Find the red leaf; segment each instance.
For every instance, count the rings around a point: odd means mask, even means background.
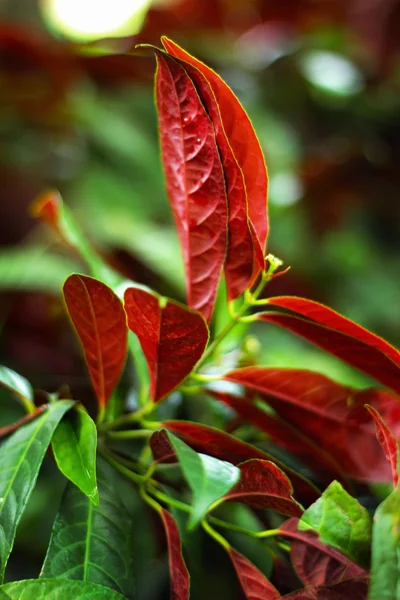
[[[127,350],[127,333],[126,316],[122,304],[116,295],[104,284],[97,280],[87,276],[74,274],[67,278],[63,288],[64,297],[68,312],[82,345],[91,380],[100,406],[104,407],[112,393],[121,375],[125,362]]]
[[[180,535],[176,522],[170,513],[163,508],[160,513],[166,533],[168,546],[170,575],[171,579],[171,600],[188,600],[189,596],[190,580],[188,571],[182,555]]]
[[[300,505],[296,502],[292,496],[293,488],[288,478],[282,470],[270,461],[257,459],[252,459],[238,465],[241,472],[240,482],[226,495],[225,499],[246,503],[255,508],[264,509],[271,509],[288,516],[295,516],[300,517],[303,511]]]
[[[151,436],[150,441],[150,445],[152,452],[154,460],[158,462],[166,462],[168,463],[177,462],[176,454],[170,442],[167,434],[165,430],[155,431]]]
[[[60,213],[62,206],[62,200],[58,192],[53,190],[49,190],[38,196],[31,205],[31,212],[32,216],[41,220],[47,223],[63,237],[59,227]]]
[[[313,485],[313,484],[267,453],[249,444],[245,443],[222,431],[208,426],[186,421],[163,421],[162,426],[181,437],[187,444],[196,450],[226,461],[230,462],[236,465],[244,461],[255,458],[272,461],[277,464],[289,477],[298,498],[303,504],[308,504],[316,500],[320,495],[319,491]]]
[[[252,227],[254,238],[261,250],[261,254],[264,255],[268,231],[267,198],[268,177],[263,154],[259,141],[249,118],[239,101],[229,87],[215,72],[200,61],[193,57],[169,39],[162,37],[162,43],[169,53],[187,62],[197,68],[207,80],[219,109],[220,116],[225,134],[244,179],[248,202],[248,215]],[[208,110],[210,105],[206,104]]]
[[[188,302],[189,306],[202,312],[207,320],[210,319],[215,301],[216,293],[227,250],[227,232],[228,214],[224,178],[213,126],[199,98],[194,85],[183,67],[165,53],[156,50],[157,62],[156,93],[162,153],[168,196],[171,203],[184,257]]]
[[[283,597],[289,600],[367,600],[368,588],[368,581],[365,577],[358,579],[351,579],[329,586],[315,586],[306,588],[285,596]]]
[[[219,78],[217,74],[195,59],[173,42],[163,36],[162,41],[167,51],[179,60],[194,83],[202,101],[213,123],[218,147],[224,172],[226,185],[229,211],[229,227],[228,247],[225,267],[228,295],[230,300],[236,298],[251,286],[260,269],[265,267],[264,250],[261,246],[248,218],[248,201],[244,176],[235,156],[235,147],[231,145],[224,128],[224,121],[229,117],[222,112],[217,100],[218,90],[215,81]],[[231,97],[230,103],[234,98],[234,103],[230,111],[240,105],[229,89]],[[224,83],[221,89],[228,87]]]
[[[399,445],[394,435],[381,416],[378,411],[371,406],[367,405],[365,406],[375,421],[376,433],[377,438],[391,467],[392,473],[392,477],[394,486],[397,486],[398,482],[398,463]]]
[[[400,404],[396,398],[382,390],[373,390],[357,391],[334,382],[325,376],[309,371],[294,369],[248,367],[230,372],[223,377],[227,380],[242,385],[249,389],[261,393],[270,406],[278,413],[280,417],[302,432],[317,444],[339,464],[346,475],[360,480],[371,481],[388,481],[390,474],[386,462],[378,451],[378,446],[373,429],[362,419],[366,413],[363,405],[367,402],[384,411],[393,423],[400,423]]]
[[[232,548],[229,549],[229,554],[234,566],[244,593],[246,600],[278,600],[282,597],[276,589],[266,578],[248,559]]]
[[[268,435],[273,442],[289,451],[321,475],[324,481],[332,482],[332,473],[336,478],[343,479],[343,474],[342,470],[332,457],[311,439],[307,437],[304,433],[290,424],[275,416],[268,414],[263,410],[255,405],[250,399],[236,395],[218,392],[208,389],[207,392],[233,408],[239,415],[253,424]]]
[[[160,299],[153,294],[139,288],[128,288],[124,296],[129,328],[137,335],[147,362],[150,374],[150,396],[156,402],[163,398],[185,379],[201,357],[207,344],[209,335],[207,324],[201,314],[169,300],[163,304],[164,299]]]
[[[298,576],[305,585],[326,585],[335,584],[346,579],[358,578],[367,576],[367,572],[349,559],[349,558],[337,550],[320,542],[317,534],[311,531],[298,531],[297,527],[298,519],[290,519],[281,526],[282,535],[291,538],[291,562]]]
[[[275,312],[265,312],[258,315],[258,319],[274,323],[292,331],[369,375],[400,394],[400,352],[383,339],[360,326],[329,308],[316,302],[302,298],[282,296],[271,298],[267,301],[270,306],[292,311],[294,314],[283,314]]]

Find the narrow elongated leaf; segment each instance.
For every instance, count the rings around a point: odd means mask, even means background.
[[[173,211],[183,253],[185,266],[188,305],[204,314],[206,320],[210,319],[215,301],[218,284],[224,263],[227,249],[227,225],[228,221],[227,202],[223,173],[212,124],[200,100],[193,83],[184,68],[173,59],[160,51],[156,52],[157,59],[156,92],[162,154],[168,194]]]
[[[391,426],[395,426],[397,431],[400,420],[400,404],[397,398],[382,390],[365,390],[359,391],[336,383],[323,375],[306,370],[254,367],[248,367],[230,372],[223,377],[227,380],[242,385],[248,390],[258,392],[277,413],[280,417],[300,431],[321,448],[325,455],[331,455],[334,462],[340,465],[340,471],[346,475],[360,480],[381,482],[390,480],[390,469],[379,449],[374,430],[364,406],[367,401],[386,417]],[[268,418],[259,416],[260,427],[268,425]],[[321,466],[321,456],[316,452],[316,468]],[[299,436],[294,435],[293,443]],[[334,466],[331,462],[330,473]]]
[[[170,513],[163,509],[160,513],[166,533],[168,546],[171,583],[171,597],[174,600],[189,600],[189,589],[190,583],[188,571],[182,555],[180,535],[176,522]]]
[[[375,513],[373,522],[372,547],[371,577],[368,600],[398,600],[400,588],[400,488],[398,485],[391,494],[380,504]]]
[[[202,63],[194,59],[173,42],[164,37],[162,39],[164,46],[182,65],[194,83],[201,99],[213,123],[225,178],[229,212],[229,218],[228,227],[229,231],[227,256],[224,268],[227,284],[228,298],[234,299],[250,287],[259,270],[265,267],[264,253],[248,218],[248,201],[245,180],[234,153],[234,149],[230,144],[225,132],[223,122],[224,117],[220,110],[212,84],[201,69]],[[214,72],[214,78],[218,77]]]
[[[5,567],[13,545],[17,526],[32,492],[46,451],[54,431],[63,415],[74,403],[67,401],[60,401],[47,407],[47,411],[33,421],[21,427],[0,445],[0,548],[0,581],[3,581]]]
[[[367,405],[365,406],[375,421],[376,433],[377,438],[391,467],[394,487],[398,485],[398,463],[399,445],[394,435],[381,416],[378,411],[371,406]]]
[[[124,600],[124,596],[101,585],[89,583],[70,581],[65,581],[57,579],[33,579],[18,581],[6,584],[3,588],[5,592],[11,600],[76,600]]]
[[[343,489],[339,483],[335,481],[323,492],[321,497],[305,511],[299,522],[299,530],[305,530],[312,529],[318,533],[321,541],[338,549],[361,566],[368,565],[370,549],[372,524],[368,511]]]
[[[150,394],[152,399],[157,402],[163,398],[185,379],[201,357],[207,344],[209,336],[208,328],[204,318],[201,314],[169,300],[167,302],[151,293],[138,288],[128,288],[125,293],[125,310],[127,314],[129,328],[137,335],[147,362],[150,374]]]
[[[10,391],[19,398],[29,401],[33,403],[34,395],[33,389],[31,385],[28,380],[9,368],[4,366],[0,366],[0,386],[4,387]]]
[[[98,504],[98,495],[96,477],[96,465],[97,431],[95,423],[83,408],[79,408],[66,415],[58,425],[54,433],[52,441],[52,447],[57,464],[62,473],[71,481],[96,505]]]
[[[125,363],[127,350],[127,335],[128,331],[124,309],[119,299],[105,284],[90,277],[74,274],[66,280],[63,290],[67,309],[83,348],[90,376],[100,407],[104,407],[113,391],[120,377]]]
[[[267,194],[268,179],[266,167],[261,147],[248,115],[230,88],[215,72],[200,61],[191,56],[171,40],[163,36],[162,41],[167,51],[174,56],[183,60],[199,70],[209,83],[219,110],[220,116],[225,134],[244,179],[248,201],[248,213],[254,234],[263,254],[265,253],[265,247],[268,233]],[[206,104],[208,110],[210,105]]]
[[[293,490],[292,486],[288,478],[282,470],[270,461],[256,459],[252,459],[238,465],[240,472],[240,480],[232,490],[226,495],[226,499],[238,502],[244,502],[255,508],[263,508],[275,510],[287,516],[301,516],[303,511],[300,505],[296,502],[292,496]]]
[[[302,298],[281,296],[268,299],[268,305],[276,309],[283,309],[292,312],[283,314],[275,312],[259,313],[259,319],[273,323],[292,331],[362,371],[396,392],[400,392],[400,352],[383,339],[329,308],[316,302]]]
[[[40,577],[75,580],[100,584],[123,594],[129,598],[133,597],[134,588],[132,554],[132,543],[134,532],[132,518],[121,501],[118,491],[118,474],[103,462],[99,460],[98,469],[99,506],[95,507],[81,491],[69,483],[63,498],[59,513],[54,524],[50,543]]]
[[[360,579],[351,579],[328,586],[316,586],[308,587],[303,590],[299,590],[284,597],[290,600],[366,600],[368,591],[368,578],[362,578]]]
[[[230,547],[229,555],[233,563],[243,591],[246,599],[249,600],[278,600],[282,597],[277,590],[255,566],[245,557],[234,549]]]
[[[205,515],[207,511],[214,502],[223,496],[238,482],[240,475],[239,469],[230,463],[204,454],[199,454],[179,439],[170,433],[168,433],[169,439],[177,455],[184,475],[193,493],[192,511],[188,523],[189,528],[195,527]]]
[[[190,446],[195,449],[235,464],[254,458],[269,460],[278,465],[288,476],[294,488],[296,496],[302,503],[307,505],[316,500],[320,495],[318,489],[309,481],[267,453],[249,444],[245,443],[230,435],[220,430],[196,423],[185,421],[164,421],[162,426],[179,436]]]

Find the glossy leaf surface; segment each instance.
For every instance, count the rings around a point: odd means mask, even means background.
[[[338,549],[361,566],[368,566],[370,549],[372,524],[368,511],[354,498],[344,491],[338,482],[334,481],[323,493],[321,497],[305,511],[299,522],[299,529],[317,531],[321,541]]]
[[[48,406],[46,411],[35,420],[23,426],[0,444],[0,471],[2,476],[0,480],[0,496],[2,500],[0,504],[0,580],[3,581],[5,567],[13,545],[17,526],[35,485],[40,468],[54,431],[60,420],[73,403],[68,401],[61,401]]]
[[[189,528],[193,528],[199,523],[213,503],[224,495],[238,482],[240,475],[239,469],[230,463],[204,454],[200,454],[191,448],[181,440],[168,432],[169,439],[177,455],[184,475],[193,493],[192,510],[188,524]]]
[[[230,372],[223,377],[227,380],[242,385],[248,390],[260,393],[265,401],[277,412],[279,416],[320,447],[322,454],[315,450],[315,466],[321,473],[322,459],[329,465],[329,454],[331,457],[330,472],[338,469],[347,476],[361,480],[372,481],[388,481],[390,477],[390,469],[379,449],[374,430],[364,406],[368,402],[385,415],[391,425],[400,424],[400,405],[397,398],[382,390],[355,390],[337,383],[318,373],[297,369],[249,367]],[[268,425],[269,418],[259,416],[260,427]],[[295,433],[292,440],[293,445],[301,436]],[[312,460],[312,452],[304,455],[307,460]],[[286,446],[291,441],[286,439]],[[303,444],[303,452],[307,449]],[[272,431],[270,426],[268,433]]]
[[[96,505],[98,504],[98,495],[96,477],[96,465],[97,431],[95,423],[83,408],[79,408],[70,412],[62,419],[54,433],[52,441],[52,447],[57,464],[61,472],[71,481]]]
[[[229,87],[215,72],[200,61],[191,56],[171,40],[163,36],[162,41],[164,46],[169,53],[187,62],[194,67],[198,69],[207,80],[211,88],[218,107],[223,129],[238,165],[243,175],[248,201],[248,214],[252,228],[255,241],[261,250],[261,255],[264,255],[268,231],[267,200],[267,192],[268,180],[266,167],[261,147],[253,127],[249,118],[239,101]],[[210,110],[209,106],[206,102],[207,109]]]
[[[65,300],[69,315],[82,345],[90,376],[100,407],[104,407],[113,391],[120,377],[125,363],[127,350],[127,333],[126,316],[122,304],[116,295],[105,284],[90,277],[74,274],[67,279],[63,288]]]
[[[162,299],[147,291],[137,288],[128,288],[125,293],[125,309],[128,319],[128,326],[137,335],[147,362],[150,375],[150,394],[152,399],[157,402],[164,397],[183,381],[201,357],[207,344],[209,335],[207,324],[201,314],[169,300],[165,303]]]
[[[228,434],[220,430],[196,423],[185,421],[164,421],[162,424],[166,429],[179,436],[190,446],[198,451],[202,451],[221,459],[237,464],[247,460],[255,458],[273,461],[276,464],[287,474],[294,488],[296,497],[304,504],[309,504],[319,497],[319,491],[310,482],[282,463],[267,453]]]
[[[229,554],[236,571],[241,586],[245,596],[246,600],[278,600],[282,597],[277,590],[255,566],[245,557],[234,549],[230,547]]]
[[[259,319],[273,323],[292,331],[362,371],[396,392],[400,392],[400,352],[383,339],[329,308],[316,302],[302,298],[281,296],[268,299],[268,306],[274,309],[282,308],[289,311],[293,314],[282,314],[275,312],[260,313]]]
[[[170,513],[162,508],[160,513],[166,533],[167,539],[169,558],[169,563],[171,583],[171,597],[175,600],[188,600],[190,583],[189,574],[183,558],[179,531],[176,522]]]
[[[399,445],[394,435],[381,416],[378,411],[371,406],[366,405],[367,410],[368,410],[375,422],[376,430],[376,435],[385,455],[391,466],[393,482],[394,486],[397,486],[398,482],[398,463]]]
[[[74,580],[99,584],[123,594],[128,598],[133,598],[134,586],[134,567],[132,563],[132,542],[134,531],[132,519],[121,500],[118,490],[118,476],[115,470],[99,460],[98,470],[99,506],[95,506],[76,486],[69,484],[64,495],[58,516],[55,521],[48,550],[40,577]]]
[[[100,585],[89,583],[70,581],[64,581],[57,579],[33,579],[18,581],[6,584],[3,589],[12,600],[25,600],[32,599],[39,600],[124,600],[124,596]]]
[[[172,207],[184,257],[188,305],[204,314],[206,320],[210,319],[215,301],[218,284],[224,263],[227,249],[227,235],[228,213],[224,178],[214,132],[213,126],[200,100],[193,83],[181,65],[163,52],[156,51],[157,61],[156,92],[162,155],[168,195]]]
[[[28,380],[9,368],[4,366],[0,366],[0,386],[6,388],[19,398],[25,399],[33,403],[34,395],[33,389],[31,385]]]
[[[227,494],[226,499],[245,503],[255,508],[271,509],[288,516],[301,516],[303,511],[300,505],[296,502],[292,496],[293,490],[292,486],[288,478],[282,470],[270,461],[257,459],[253,459],[238,465],[240,472],[240,480],[232,490]]]

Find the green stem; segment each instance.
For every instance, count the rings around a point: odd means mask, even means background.
[[[203,529],[229,553],[231,549],[231,547],[227,540],[222,536],[215,530],[211,526],[205,518],[201,522]]]
[[[146,438],[153,434],[155,430],[143,429],[136,430],[116,431],[107,431],[106,434],[107,438],[119,440],[130,439],[137,439]]]
[[[152,486],[147,486],[147,491],[161,501],[169,505],[173,506],[179,510],[187,513],[191,513],[192,509],[189,505],[176,499],[172,498],[164,493],[156,489]]]
[[[102,423],[100,428],[103,432],[119,428],[120,426],[124,426],[128,425],[132,423],[142,422],[142,418],[149,413],[153,408],[153,403],[149,403],[140,409],[135,412],[127,414],[122,415],[112,421],[106,423]]]
[[[99,445],[98,450],[99,454],[114,468],[120,473],[135,483],[141,485],[145,479],[144,477],[137,474],[122,465],[113,454],[109,451],[100,446]]]
[[[150,496],[147,493],[144,487],[145,486],[141,486],[139,490],[139,492],[143,500],[157,512],[160,514],[162,510],[162,509],[161,505],[157,502]]]

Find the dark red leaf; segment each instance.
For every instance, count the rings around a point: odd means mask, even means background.
[[[168,546],[170,575],[171,581],[171,600],[188,600],[189,596],[190,580],[188,571],[182,555],[180,535],[176,522],[170,513],[163,508],[160,513],[166,533]]]
[[[215,137],[214,128],[200,100],[193,83],[182,66],[176,61],[163,52],[156,51],[157,60],[156,93],[162,153],[168,195],[172,207],[184,257],[188,303],[190,307],[202,312],[208,321],[211,317],[219,281],[226,255],[228,215],[227,202],[223,172]]]
[[[100,406],[104,407],[112,393],[121,375],[125,363],[127,351],[127,331],[126,316],[121,302],[111,289],[101,282],[88,276],[74,274],[67,278],[63,288],[64,297],[68,312],[82,345],[91,380]]]
[[[243,502],[255,508],[264,509],[271,509],[288,516],[295,516],[300,517],[303,511],[300,505],[296,502],[292,496],[293,490],[292,486],[288,478],[282,470],[270,461],[257,459],[252,459],[238,465],[241,472],[240,480],[236,486],[226,495],[226,499],[238,502]]]
[[[225,132],[224,122],[229,116],[223,114],[217,100],[218,90],[214,80],[219,79],[217,74],[195,59],[173,42],[163,36],[162,41],[167,51],[179,60],[194,83],[202,101],[214,125],[217,143],[225,176],[229,213],[229,227],[228,246],[225,268],[228,294],[229,299],[234,299],[251,286],[260,269],[265,267],[264,252],[256,235],[252,236],[254,231],[248,218],[248,201],[244,176],[235,156],[235,148],[231,144]],[[235,97],[235,103],[231,109],[236,109],[238,102]]]
[[[229,549],[229,554],[234,566],[244,593],[246,600],[278,600],[282,597],[276,589],[266,578],[248,559],[232,548]]]
[[[296,496],[304,505],[308,505],[317,499],[320,495],[319,491],[314,487],[312,483],[267,453],[251,445],[241,441],[230,435],[220,430],[196,423],[185,421],[163,421],[162,426],[183,439],[183,441],[196,450],[226,461],[230,462],[236,465],[244,461],[255,458],[272,461],[278,465],[289,477],[294,489]]]
[[[33,412],[28,414],[17,421],[7,426],[0,428],[0,439],[6,437],[16,431],[20,427],[33,420],[42,414],[47,409],[47,405],[42,405]]]
[[[219,110],[224,132],[243,176],[248,200],[248,214],[254,238],[262,252],[256,251],[258,255],[264,255],[268,231],[267,196],[268,177],[263,154],[259,141],[249,118],[239,101],[229,87],[212,69],[193,57],[169,39],[163,37],[162,41],[164,46],[169,53],[187,62],[199,70],[208,81]]]
[[[170,442],[167,434],[165,430],[155,431],[152,435],[150,439],[150,445],[152,452],[154,460],[158,462],[177,462],[176,454]]]
[[[367,405],[365,406],[375,421],[376,433],[377,438],[391,467],[392,473],[392,477],[394,486],[397,486],[398,482],[398,463],[399,445],[394,435],[381,416],[378,411],[371,406]]]
[[[297,574],[304,584],[316,586],[321,585],[329,585],[338,583],[344,580],[365,577],[368,575],[366,571],[353,562],[346,556],[337,550],[320,542],[317,534],[311,531],[298,531],[298,519],[289,519],[280,528],[282,535],[291,539],[291,562]]]
[[[127,314],[129,328],[137,335],[147,362],[150,374],[150,396],[156,402],[162,399],[186,378],[201,357],[207,344],[209,335],[207,324],[201,314],[175,302],[158,297],[151,293],[139,288],[128,288],[125,292],[125,310]]]
[[[390,471],[384,458],[380,452],[373,428],[366,418],[365,403],[369,403],[385,414],[390,424],[400,424],[400,404],[398,399],[383,390],[369,390],[359,391],[336,383],[323,375],[309,371],[295,369],[248,367],[230,372],[223,377],[227,380],[244,386],[248,389],[259,392],[280,417],[307,436],[338,463],[345,474],[353,478],[368,481],[389,481]]]
[[[207,390],[207,392],[233,408],[239,415],[253,424],[268,435],[273,442],[289,451],[322,476],[323,480],[328,482],[332,481],[332,473],[338,479],[343,479],[343,470],[334,460],[329,453],[325,451],[311,439],[306,436],[303,432],[290,424],[277,417],[267,413],[256,405],[251,399],[235,395]]]
[[[368,588],[368,579],[364,578],[358,579],[351,579],[329,586],[312,586],[285,596],[283,597],[289,600],[367,600]]]
[[[259,319],[273,323],[292,331],[362,371],[400,394],[400,352],[383,339],[360,326],[329,308],[316,302],[302,298],[281,296],[270,298],[267,303],[272,307],[286,309],[294,314],[286,314],[274,312],[259,313]]]

